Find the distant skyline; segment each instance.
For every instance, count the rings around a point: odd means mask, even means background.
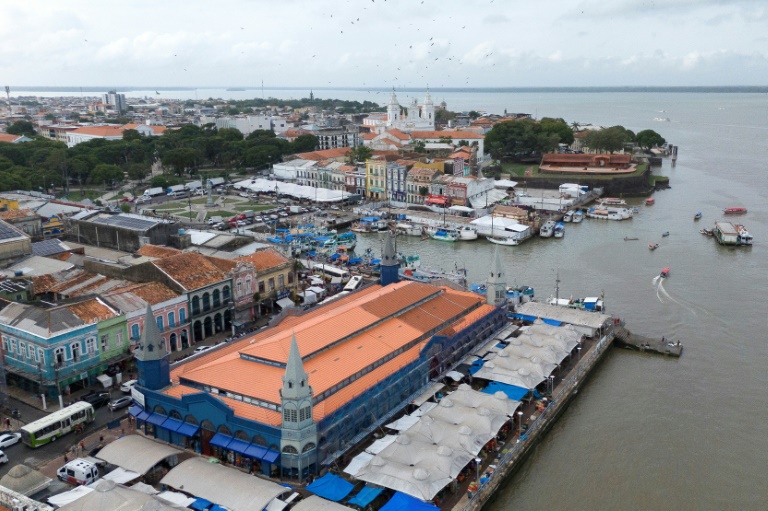
[[[145,1],[115,4],[86,0],[69,0],[64,3],[39,0],[3,0],[0,35],[6,43],[0,47],[0,85],[105,88],[143,84],[160,87],[242,87],[289,88],[430,88],[686,86],[768,86],[768,4],[759,0],[645,0],[514,2],[507,0],[281,0],[221,0],[217,2]]]

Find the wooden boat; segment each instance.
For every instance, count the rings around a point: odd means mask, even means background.
[[[455,229],[445,228],[438,228],[434,229],[428,228],[426,232],[431,239],[441,241],[449,242],[453,242],[457,241],[459,236]]]
[[[458,239],[461,241],[467,241],[476,240],[478,237],[477,229],[471,226],[463,226],[458,228],[457,227]]]
[[[698,212],[694,215],[694,219],[695,221],[701,219],[702,217],[702,212]]]
[[[668,266],[661,271],[660,276],[662,278],[667,278],[671,270]]]
[[[729,207],[724,210],[724,214],[729,215],[737,215],[746,214],[747,212],[747,208],[743,207]]]
[[[714,229],[701,229],[699,232],[704,235],[708,236],[709,237],[713,237],[714,235]]]
[[[650,206],[655,204],[655,199],[651,197],[645,199],[645,204],[646,206]]]
[[[490,237],[486,237],[489,242],[499,245],[508,246],[515,246],[520,244],[519,240],[515,238],[509,237]]]
[[[574,210],[570,210],[566,212],[563,217],[563,222],[572,222],[574,214]]]
[[[658,248],[659,246],[659,244],[657,243],[649,243],[649,249],[652,251]]]
[[[663,233],[662,236],[663,237],[668,237],[670,233],[668,232],[670,231],[667,231]]]
[[[634,237],[624,237],[624,241],[630,241],[637,240],[640,238]]]
[[[572,219],[573,223],[579,223],[583,221],[584,216],[584,212],[581,210],[577,210],[574,214]]]

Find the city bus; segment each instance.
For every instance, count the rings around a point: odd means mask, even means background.
[[[34,448],[56,441],[58,437],[81,427],[95,420],[95,411],[93,406],[89,403],[81,401],[52,413],[45,417],[27,424],[20,429],[22,442],[28,446]]]
[[[350,272],[334,266],[326,264],[319,263],[313,265],[312,268],[313,272],[321,274],[326,280],[330,281],[334,278],[342,279],[339,282],[344,283],[349,281],[351,276]]]

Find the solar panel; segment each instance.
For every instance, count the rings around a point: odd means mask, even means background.
[[[38,242],[32,243],[32,254],[39,256],[46,256],[61,253],[70,249],[56,239],[51,239]]]
[[[24,236],[4,222],[0,222],[0,240],[25,237]]]
[[[113,215],[106,217],[100,217],[93,220],[94,223],[97,223],[107,225],[139,231],[145,231],[160,223],[156,221],[143,219],[121,215]]]

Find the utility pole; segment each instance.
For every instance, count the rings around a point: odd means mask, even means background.
[[[12,114],[12,110],[10,96],[10,87],[6,85],[5,87],[5,91],[6,93],[8,106],[9,114]]]

